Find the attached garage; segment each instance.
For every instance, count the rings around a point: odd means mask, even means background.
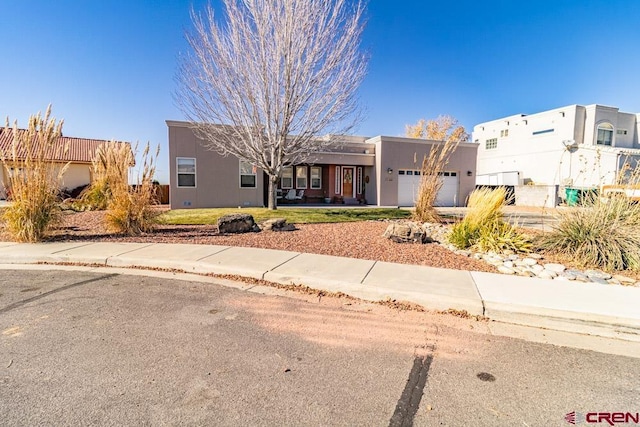
[[[421,177],[419,170],[402,169],[398,171],[398,206],[406,207],[407,206],[415,206],[415,201],[417,197],[420,185]],[[435,202],[436,206],[450,207],[458,205],[459,181],[459,177],[457,172],[444,172],[440,174],[443,180],[443,184],[439,192]]]

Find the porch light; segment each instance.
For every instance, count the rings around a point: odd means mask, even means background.
[[[388,169],[387,167],[387,172],[388,174],[392,174],[393,173],[393,169],[389,167]]]

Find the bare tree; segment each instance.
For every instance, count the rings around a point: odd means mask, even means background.
[[[464,127],[458,124],[458,120],[451,116],[447,115],[441,115],[434,119],[427,120],[421,119],[414,125],[406,125],[405,133],[407,137],[425,139],[439,141],[448,141],[452,140],[458,142],[463,142],[468,140],[469,136]]]
[[[361,118],[357,103],[357,90],[366,73],[367,58],[359,49],[363,23],[364,4],[360,0],[223,0],[226,20],[222,23],[216,20],[213,9],[208,5],[205,14],[190,13],[196,30],[186,36],[193,52],[182,59],[177,77],[176,101],[207,148],[225,155],[233,155],[265,171],[269,178],[269,209],[276,209],[276,186],[284,166],[310,161],[314,153],[325,150],[337,143],[337,137],[319,137],[323,135],[338,135],[348,133]]]

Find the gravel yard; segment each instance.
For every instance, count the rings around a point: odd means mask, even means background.
[[[63,222],[49,241],[105,241],[207,244],[265,248],[348,257],[399,263],[422,265],[453,269],[496,272],[494,267],[484,262],[456,254],[436,244],[397,244],[381,236],[389,223],[385,221],[371,221],[323,224],[297,224],[298,230],[290,232],[264,232],[233,235],[219,235],[215,226],[184,226],[160,225],[155,232],[135,237],[127,237],[109,233],[103,225],[104,212],[64,213]],[[2,234],[0,240],[9,240],[8,235]]]

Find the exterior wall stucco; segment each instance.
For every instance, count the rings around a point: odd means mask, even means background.
[[[232,156],[224,157],[203,147],[201,143],[192,130],[185,125],[171,126],[169,128],[170,190],[170,205],[172,209],[207,207],[264,206],[263,187],[264,183],[263,173],[259,168],[256,172],[256,188],[240,188],[239,160]],[[196,188],[177,187],[177,166],[176,161],[177,157],[196,158]]]
[[[91,166],[88,164],[83,164],[73,163],[75,164],[70,164],[64,174],[63,174],[61,186],[64,188],[71,190],[77,187],[89,184],[91,181]]]
[[[398,206],[398,169],[420,169],[424,157],[428,155],[432,147],[442,142],[381,136],[374,138],[378,155],[376,157],[377,189],[377,196],[378,204],[384,206]],[[475,187],[475,176],[477,149],[477,144],[461,143],[452,155],[445,169],[447,171],[457,172],[459,177],[459,190],[456,198],[460,206],[464,205],[469,194]],[[388,173],[388,168],[392,169],[392,173]],[[467,172],[471,172],[470,177]]]
[[[473,139],[478,145],[478,175],[482,176],[502,172],[519,172],[523,184],[531,183],[545,185],[566,185],[592,187],[613,182],[618,168],[618,155],[623,151],[638,149],[638,115],[620,112],[617,108],[597,105],[582,106],[572,105],[530,115],[516,115],[476,125],[473,132]],[[597,126],[603,123],[610,123],[614,128],[611,146],[596,145]],[[497,148],[487,148],[487,140],[497,139]],[[565,144],[574,140],[577,146],[569,150],[565,148]],[[639,155],[640,151],[630,154]]]
[[[91,165],[83,163],[70,163],[62,177],[60,184],[60,189],[72,190],[78,187],[90,184],[91,180]],[[5,199],[7,196],[6,188],[8,184],[8,178],[7,171],[3,165],[0,165],[1,172],[0,175],[0,199]],[[59,164],[59,168],[63,168],[63,164]]]
[[[170,204],[172,209],[210,207],[264,206],[264,174],[258,169],[257,184],[256,189],[244,189],[239,187],[239,160],[232,156],[224,157],[206,149],[185,122],[167,121],[169,138]],[[335,152],[317,153],[308,163],[322,167],[322,180],[326,198],[335,195],[336,167],[354,167],[354,173],[362,166],[362,178],[369,181],[364,183],[364,196],[368,204],[383,206],[398,206],[398,169],[420,169],[423,158],[437,142],[407,138],[385,137],[375,137],[362,142],[366,138],[360,137],[350,137],[344,145],[337,148]],[[456,196],[459,205],[463,204],[475,185],[476,154],[478,148],[476,144],[462,143],[452,155],[446,170],[457,172],[459,177],[459,190]],[[196,159],[196,188],[178,188],[177,183],[177,160],[180,157]],[[308,189],[304,191],[314,198],[321,197],[319,192]],[[392,169],[394,173],[387,173],[388,168]]]

